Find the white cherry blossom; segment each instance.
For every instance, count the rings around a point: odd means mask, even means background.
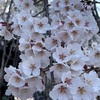
[[[100,84],[98,83],[100,83],[100,79],[98,77],[97,73],[93,71],[90,71],[88,74],[86,73],[83,74],[84,79],[85,77],[85,82],[91,86],[94,90],[94,92],[98,92],[100,90],[99,86],[100,88]]]
[[[25,79],[19,75],[15,73],[14,74],[13,73],[11,77],[10,77],[8,85],[11,85],[15,87],[20,87],[24,86],[25,82]]]
[[[11,34],[8,30],[4,29],[2,30],[0,30],[0,36],[3,36],[5,40],[9,40],[8,41],[12,39],[13,37],[12,32]]]
[[[28,12],[30,12],[33,8],[34,10],[34,5],[33,7],[34,2],[32,0],[28,0],[27,2],[27,0],[23,0],[23,2],[21,4],[21,11],[23,9],[24,10]]]
[[[27,87],[25,87],[21,89],[20,87],[20,91],[18,97],[22,99],[23,100],[27,100],[28,98],[32,98],[33,97],[33,93],[34,93],[30,88],[26,86]]]
[[[47,49],[51,51],[54,51],[52,50],[56,49],[57,46],[61,45],[61,41],[58,37],[57,39],[57,36],[52,36],[45,39],[46,50]]]
[[[27,14],[23,9],[20,13],[16,14],[17,20],[18,20],[18,24],[23,25],[31,16],[31,14],[27,12]]]
[[[56,48],[56,52],[53,53],[53,58],[59,63],[61,63],[66,62],[68,54],[67,48],[65,47],[66,48],[58,47]]]
[[[62,74],[67,72],[69,70],[67,65],[66,67],[64,64],[56,63],[54,63],[54,67],[53,65],[50,69],[51,70],[49,71],[54,73],[54,77],[60,79],[61,79]]]
[[[27,82],[29,87],[30,87],[31,90],[34,89],[32,90],[36,89],[36,91],[41,91],[39,92],[44,91],[45,88],[42,82],[42,77],[38,76],[36,77],[30,77],[25,81]]]
[[[18,87],[15,87],[11,85],[7,88],[7,91],[11,92],[12,95],[16,97],[18,97],[20,91]]]
[[[51,2],[51,6],[56,10],[59,10],[60,9],[60,5],[58,4],[60,4],[60,0],[53,0],[55,1]]]
[[[25,75],[29,77],[30,76],[38,76],[40,73],[40,64],[37,60],[36,58],[30,57],[30,58],[26,60],[23,62],[22,61],[22,66],[23,72]]]
[[[48,23],[48,18],[46,17],[42,17],[44,18],[35,18],[34,29],[35,32],[44,33],[46,33],[47,30],[50,30],[50,25]]]
[[[52,88],[52,92],[51,90],[49,94],[50,96],[53,100],[70,100],[71,96],[70,98],[70,93],[69,88],[64,84],[63,83],[55,85],[53,89]]]
[[[92,100],[92,99],[94,95],[93,94],[93,90],[90,86],[86,84],[79,78],[76,79],[77,83],[76,84],[72,84],[72,86],[70,86],[70,91],[73,96],[72,95],[73,99],[74,100]]]

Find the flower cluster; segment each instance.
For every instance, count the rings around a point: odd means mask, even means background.
[[[34,4],[33,0],[14,0],[14,4],[13,5],[18,10],[12,14],[10,22],[14,22],[7,28],[11,27],[11,30],[9,31],[6,30],[5,25],[3,27],[3,21],[0,25],[0,35],[4,37],[7,41],[17,36],[19,37],[19,49],[21,53],[20,57],[22,61],[19,64],[18,69],[17,69],[12,66],[5,68],[5,70],[6,74],[4,78],[7,83],[8,81],[8,88],[6,92],[7,95],[10,95],[11,92],[13,96],[19,97],[23,100],[25,100],[28,98],[32,97],[34,92],[39,91],[45,91],[44,80],[42,73],[42,71],[49,68],[49,73],[53,72],[55,83],[56,84],[49,94],[52,99],[55,100],[96,100],[97,95],[99,95],[100,89],[100,83],[99,85],[100,80],[96,72],[87,68],[88,67],[91,69],[91,66],[97,67],[100,66],[100,47],[99,49],[100,44],[96,44],[96,45],[89,48],[86,44],[86,46],[83,45],[85,41],[89,41],[98,31],[99,30],[96,22],[92,14],[91,7],[92,6],[87,5],[84,3],[80,2],[80,0],[74,1],[76,0],[54,0],[51,2],[50,11],[50,20],[46,17],[32,17],[33,13]]]
[[[61,0],[63,1],[58,0],[54,0],[51,4],[51,11],[50,16],[52,20],[51,24],[52,28],[51,33],[52,31],[52,37],[57,39],[56,42],[56,46],[53,48],[50,48],[49,46],[49,50],[53,50],[53,58],[55,62],[51,68],[50,67],[50,71],[54,73],[54,76],[56,80],[57,86],[56,84],[50,93],[50,97],[54,100],[95,100],[95,99],[98,94],[100,89],[100,85],[99,84],[100,80],[97,75],[96,72],[92,71],[86,73],[84,69],[85,66],[93,65],[97,67],[98,65],[99,67],[99,53],[100,51],[98,47],[100,46],[98,45],[93,48],[89,49],[90,51],[87,55],[87,51],[86,47],[83,47],[83,50],[82,47],[84,42],[90,40],[93,36],[94,34],[98,32],[98,28],[96,23],[92,15],[92,13],[90,7],[85,7],[87,6],[79,1],[81,0],[77,0],[77,2],[72,0]],[[88,8],[90,9],[85,9]]]
[[[14,0],[14,2],[13,6],[17,8],[17,12],[16,12],[13,14],[12,15],[10,21],[14,24],[10,25],[11,29],[12,38],[9,39],[2,31],[5,31],[2,29],[1,31],[2,37],[3,35],[6,40],[9,40],[13,38],[16,39],[15,36],[19,37],[19,49],[21,53],[20,57],[22,61],[22,62],[19,63],[18,69],[16,69],[11,66],[9,68],[5,68],[5,70],[6,74],[4,78],[7,83],[8,81],[8,88],[6,92],[6,95],[10,95],[11,94],[22,99],[23,100],[27,100],[25,99],[33,97],[33,93],[37,92],[38,91],[44,91],[45,87],[44,88],[44,83],[42,77],[40,76],[41,70],[41,68],[45,68],[49,66],[50,61],[49,57],[51,56],[50,52],[47,50],[46,49],[44,41],[45,39],[44,33],[45,34],[47,30],[50,30],[50,26],[48,23],[48,19],[47,17],[39,18],[33,18],[32,15],[32,11],[34,2],[31,0],[30,1],[24,0]],[[1,23],[1,27],[3,27],[3,26]],[[5,25],[4,27],[6,27]],[[6,28],[5,29],[6,31]]]

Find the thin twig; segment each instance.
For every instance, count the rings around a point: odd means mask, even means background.
[[[9,0],[7,0],[4,10],[2,14],[2,19],[4,19],[4,15],[7,8],[7,3],[8,5]]]
[[[9,8],[9,13],[8,11],[6,22],[9,22],[9,20],[11,13],[11,8],[13,1],[14,0],[11,0]]]
[[[49,18],[49,7],[50,5],[48,4],[48,0],[44,0],[44,9],[45,9],[45,16],[48,17],[48,19],[51,19]],[[53,72],[51,72],[51,80],[50,80],[51,82],[50,82],[50,88],[53,88],[53,86],[55,82],[55,80],[54,80],[54,75]],[[49,69],[50,67],[53,66],[53,58],[51,54],[51,57],[50,57],[50,65],[49,65]],[[47,31],[47,33],[49,36],[51,36],[51,31]],[[48,88],[47,86],[49,85],[45,85],[47,89]],[[50,23],[50,20],[49,20],[49,24],[52,24]],[[45,90],[45,92],[50,92]],[[47,81],[47,78],[46,78],[46,81]],[[51,100],[51,98],[49,98]],[[46,99],[47,100],[47,98]],[[45,93],[46,94],[46,93]],[[47,95],[46,96],[47,96]]]
[[[18,45],[19,41],[17,38],[17,42],[16,45],[14,58],[13,62],[13,66],[15,66],[16,67],[18,63],[19,56],[18,51],[19,53],[18,49]]]
[[[14,44],[14,39],[12,43],[13,44],[11,44],[9,53],[7,57],[7,60],[5,62],[5,67],[6,67],[11,56],[12,51]]]
[[[3,52],[2,59],[1,67],[0,72],[0,84],[3,82],[4,70],[5,56],[6,54],[6,41],[4,40]]]
[[[34,5],[38,4],[44,0],[40,0],[35,2],[34,1]]]
[[[37,17],[37,16],[45,11],[45,9],[42,10],[32,17]]]

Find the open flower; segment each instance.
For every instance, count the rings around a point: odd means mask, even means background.
[[[86,73],[83,74],[83,76],[85,80],[86,83],[91,86],[94,90],[94,92],[98,92],[100,89],[100,79],[98,77],[97,73],[93,71],[90,71],[88,74]]]
[[[45,44],[41,41],[39,41],[35,43],[32,48],[33,50],[33,51],[37,52],[41,51],[45,48]]]
[[[73,100],[92,100],[93,96],[94,96],[93,93],[93,89],[88,85],[83,82],[84,81],[80,79],[82,78],[76,78],[73,82],[72,87],[70,84],[70,92],[73,96],[72,95]],[[77,82],[77,83],[76,84],[76,82]]]
[[[13,73],[11,77],[10,77],[8,85],[11,85],[15,87],[20,87],[24,86],[25,83],[25,79],[16,73],[14,73],[14,75]]]
[[[71,82],[73,77],[71,71],[67,71],[69,72],[66,72],[62,74],[62,78],[61,78],[63,83],[67,83],[65,84],[69,85],[73,83]]]
[[[7,30],[6,29],[2,29],[1,31],[0,29],[0,36],[3,36],[5,40],[9,40],[8,41],[12,39],[13,38],[13,34]]]
[[[8,82],[10,77],[12,76],[12,74],[16,72],[16,68],[14,68],[14,67],[10,65],[7,69],[6,66],[4,70],[6,73],[4,77],[5,81]]]
[[[56,52],[53,53],[53,58],[59,63],[61,63],[66,62],[68,54],[67,48],[65,47],[66,48],[58,47],[56,48]]]
[[[49,94],[50,96],[53,100],[70,100],[70,94],[69,89],[65,84],[61,83],[62,84],[55,85],[53,89],[52,88],[52,92],[51,90]]]
[[[39,19],[41,18],[35,18],[34,29],[35,32],[44,33],[46,33],[47,30],[50,30],[50,25],[48,23],[48,18],[46,17],[42,17],[44,18]]]
[[[28,0],[22,0],[24,1],[21,3],[21,9],[25,10],[25,11],[29,12],[34,8],[33,4],[35,3],[31,0],[26,1]]]
[[[56,37],[58,36],[52,36],[45,39],[46,48],[51,51],[54,51],[52,50],[57,49],[55,48],[61,44],[61,40],[58,38]]]
[[[16,14],[17,20],[18,20],[18,24],[22,25],[32,16],[28,13],[26,13],[23,9],[20,13]]]
[[[36,56],[39,62],[40,60],[41,64],[42,62],[47,64],[48,66],[50,64],[50,60],[49,57],[51,56],[50,52],[44,49],[42,51],[38,51],[36,54]]]
[[[28,85],[32,91],[32,89],[36,89],[36,91],[41,91],[39,92],[44,91],[45,88],[42,82],[42,77],[38,76],[35,77],[28,77],[28,79],[26,80],[28,84]]]
[[[53,65],[50,69],[50,72],[54,72],[54,77],[60,79],[61,79],[61,77],[64,72],[67,73],[68,69],[69,71],[68,66],[63,65],[65,64],[58,63],[54,63],[54,67]]]
[[[60,9],[60,5],[58,4],[60,4],[60,0],[53,0],[55,1],[51,2],[51,6],[56,10],[59,10]]]
[[[36,58],[30,57],[29,59],[24,61],[23,63],[22,61],[22,66],[23,72],[25,75],[29,77],[30,76],[38,76],[40,73],[40,64]]]
[[[33,96],[34,91],[32,91],[29,87],[25,86],[22,88],[20,88],[20,91],[18,97],[22,99],[23,100],[27,100],[28,98],[32,98]]]
[[[18,97],[20,91],[18,87],[15,87],[11,85],[9,85],[6,91],[6,92],[7,95],[10,93],[7,93],[8,92],[10,92],[13,96]]]

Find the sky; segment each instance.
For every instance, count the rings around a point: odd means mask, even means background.
[[[97,7],[98,13],[100,17],[100,3],[96,5]],[[100,2],[100,0],[95,0],[99,2]]]

